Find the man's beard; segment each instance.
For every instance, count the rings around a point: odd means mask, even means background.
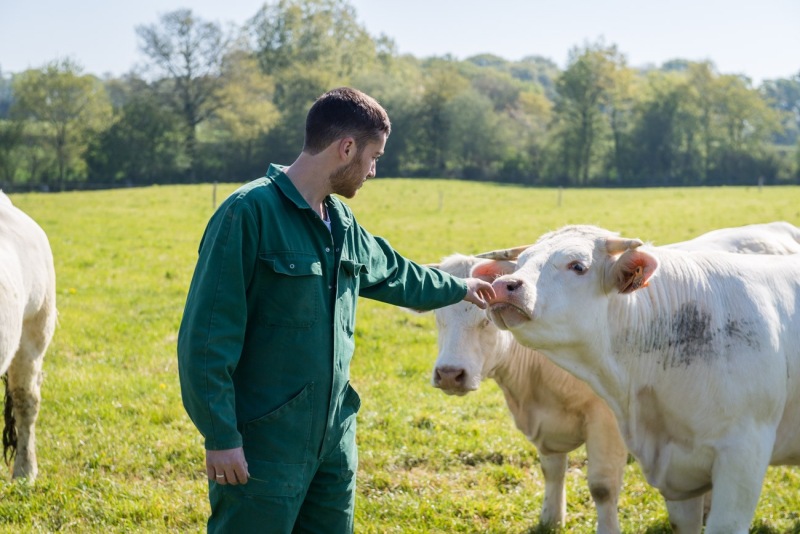
[[[360,176],[361,169],[359,153],[352,161],[340,167],[331,173],[329,180],[331,187],[333,193],[337,194],[349,199],[355,196],[361,184],[364,177]]]

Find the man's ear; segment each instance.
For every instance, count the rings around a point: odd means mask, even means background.
[[[339,150],[339,154],[340,158],[344,161],[348,161],[357,153],[356,140],[352,137],[348,136],[341,139],[338,146]]]

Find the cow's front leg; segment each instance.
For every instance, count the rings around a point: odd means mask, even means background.
[[[551,454],[545,455],[540,453],[540,463],[545,481],[545,492],[540,521],[542,525],[554,527],[563,525],[566,513],[566,497],[565,476],[567,464],[567,454]]]
[[[775,429],[767,429],[757,432],[742,432],[736,448],[726,448],[720,451],[715,460],[712,471],[713,501],[706,525],[705,534],[747,534],[755,512],[774,443]]]
[[[666,507],[668,511],[669,519],[674,534],[699,534],[702,530],[702,526],[704,507],[704,495],[691,499],[679,501],[674,501],[666,500]]]
[[[588,466],[587,475],[590,492],[595,504],[597,515],[597,534],[618,534],[620,530],[618,515],[618,501],[623,480],[624,470],[627,463],[628,452],[624,442],[617,429],[617,424],[610,412],[606,414],[593,417],[587,427],[586,449]]]

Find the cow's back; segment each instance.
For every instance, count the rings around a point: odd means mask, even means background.
[[[6,303],[8,298],[21,299],[19,303],[24,307],[24,316],[29,317],[45,309],[50,313],[55,313],[55,272],[52,253],[47,236],[41,227],[31,218],[13,205],[6,195],[0,192],[0,284]]]
[[[721,251],[756,254],[795,254],[800,253],[800,229],[785,221],[778,221],[770,223],[755,224],[739,227],[718,229],[706,233],[691,240],[662,246],[666,248],[675,248],[690,251]]]

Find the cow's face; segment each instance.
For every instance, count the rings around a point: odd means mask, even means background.
[[[451,394],[463,395],[478,388],[482,380],[488,376],[499,363],[498,350],[501,335],[505,335],[489,320],[484,312],[470,303],[462,302],[435,310],[439,350],[432,378],[432,384],[446,393]]]
[[[579,344],[591,344],[606,323],[608,295],[611,291],[628,292],[644,286],[656,267],[655,261],[643,267],[641,257],[629,255],[642,243],[637,240],[622,240],[613,232],[590,226],[571,226],[546,234],[520,256],[517,272],[496,278],[493,287],[497,296],[490,306],[488,315],[499,328],[510,330],[520,343],[535,349],[552,349]],[[486,274],[493,267],[489,264],[480,264],[473,270]]]
[[[487,317],[484,311],[466,301],[435,310],[439,350],[432,376],[432,385],[449,394],[463,395],[478,388],[483,379],[492,375],[492,371],[500,362],[500,353],[501,337],[508,339]],[[474,257],[454,255],[447,258],[438,266],[441,270],[462,278],[469,276],[471,268],[482,261]],[[510,262],[499,262],[505,272],[512,272],[516,266]],[[485,279],[490,282],[501,273]]]

